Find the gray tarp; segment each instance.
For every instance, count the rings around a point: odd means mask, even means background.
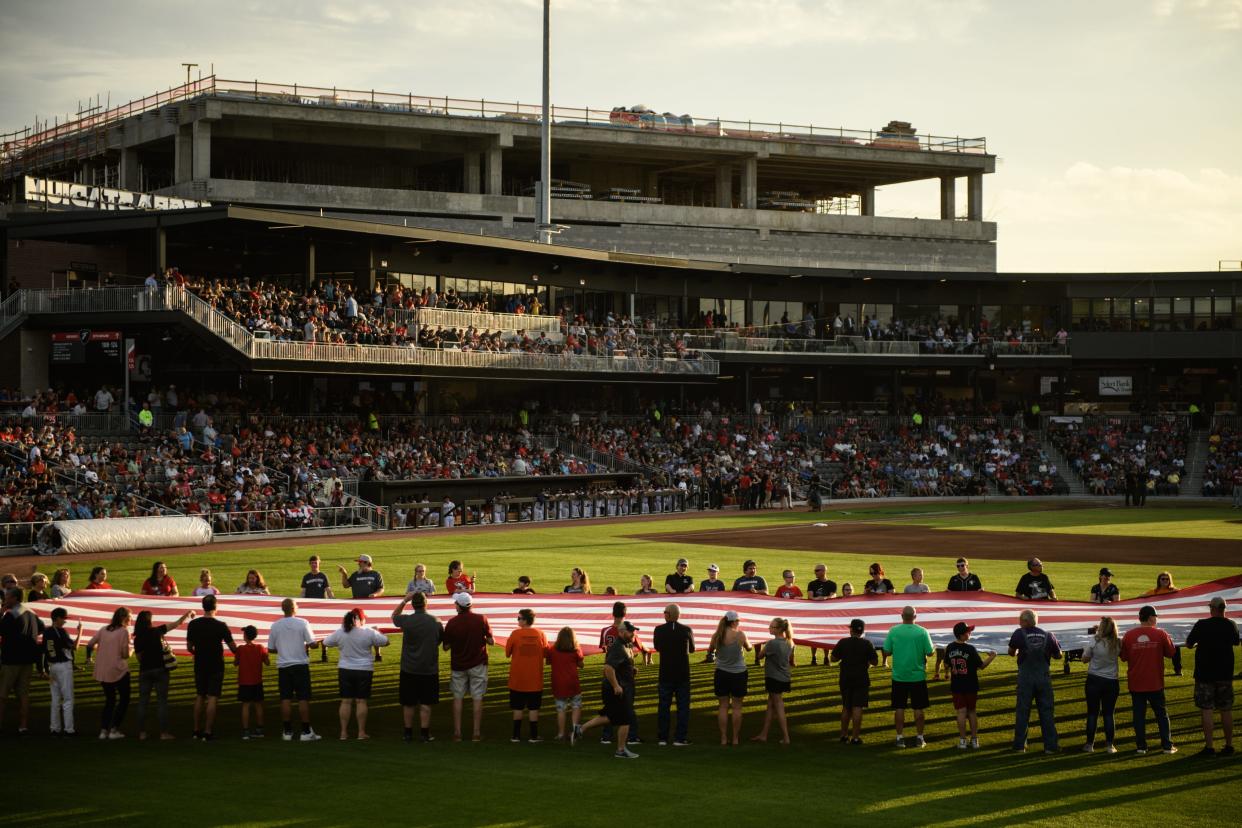
[[[208,522],[200,518],[180,516],[160,516],[105,519],[56,521],[42,527],[39,532],[34,547],[39,554],[77,554],[148,549],[154,548],[203,545],[211,542],[212,530]]]

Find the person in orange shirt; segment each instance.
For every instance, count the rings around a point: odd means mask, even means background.
[[[533,744],[541,742],[538,732],[539,712],[542,702],[544,663],[548,650],[548,644],[545,634],[534,627],[535,615],[533,610],[524,608],[519,610],[517,619],[518,627],[507,639],[505,651],[510,660],[508,684],[510,699],[510,707],[513,712],[513,729],[511,742],[520,742],[522,714],[527,710],[529,718],[529,743]]]

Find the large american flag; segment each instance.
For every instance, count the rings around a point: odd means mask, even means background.
[[[879,644],[890,627],[900,622],[901,609],[908,604],[918,609],[918,623],[928,629],[935,644],[942,646],[953,640],[952,627],[960,620],[977,627],[971,639],[979,649],[1004,650],[1024,608],[1036,609],[1040,626],[1055,633],[1065,650],[1079,648],[1089,639],[1086,630],[1106,614],[1116,619],[1121,632],[1137,624],[1140,606],[1156,606],[1159,624],[1180,644],[1195,621],[1208,615],[1208,600],[1217,595],[1229,602],[1228,616],[1242,620],[1242,579],[1240,575],[1179,590],[1164,596],[1132,599],[1104,606],[1081,602],[1032,602],[988,592],[949,592],[852,597],[822,601],[797,600],[731,592],[633,596],[475,594],[472,610],[487,617],[499,644],[516,628],[516,613],[523,607],[536,611],[536,625],[552,639],[562,626],[572,627],[585,651],[594,652],[602,629],[610,625],[613,601],[623,600],[642,640],[649,641],[651,629],[663,622],[663,607],[676,602],[681,608],[680,621],[692,627],[702,650],[725,611],[738,611],[742,628],[754,643],[766,640],[771,619],[780,616],[790,618],[798,645],[830,646],[849,635],[848,624],[856,617],[867,623],[867,637]],[[143,609],[152,611],[154,624],[171,623],[187,610],[202,611],[199,597],[159,598],[111,590],[83,590],[54,601],[34,602],[26,605],[47,623],[55,605],[68,609],[70,629],[83,622],[83,642],[108,623],[115,608],[126,605],[134,616]],[[308,621],[317,640],[339,628],[343,615],[355,606],[363,608],[371,626],[393,633],[390,617],[400,596],[369,600],[347,599],[298,599],[298,615]],[[216,616],[228,624],[240,644],[242,626],[255,625],[264,644],[271,624],[282,616],[280,596],[220,595]],[[450,596],[434,596],[427,609],[445,622],[457,612]],[[168,635],[168,642],[177,653],[185,654],[184,626]]]

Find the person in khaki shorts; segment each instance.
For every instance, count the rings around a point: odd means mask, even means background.
[[[454,741],[462,741],[461,722],[465,696],[470,695],[473,701],[473,741],[481,741],[483,702],[487,687],[488,673],[488,659],[487,646],[495,643],[487,618],[471,611],[473,600],[469,592],[459,592],[453,597],[458,614],[445,625],[442,644],[443,649],[450,652],[451,679],[450,688],[453,697]]]
[[[1194,674],[1195,685],[1194,700],[1201,713],[1205,745],[1198,755],[1206,757],[1220,756],[1227,757],[1234,755],[1232,709],[1234,700],[1233,685],[1234,655],[1233,648],[1239,644],[1239,632],[1236,624],[1225,616],[1226,602],[1221,596],[1212,597],[1209,605],[1210,617],[1197,621],[1186,639],[1186,647],[1197,650]],[[1219,711],[1225,746],[1217,752],[1214,742],[1214,715]]]

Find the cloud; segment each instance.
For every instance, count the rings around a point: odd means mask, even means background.
[[[1218,31],[1236,31],[1242,29],[1242,0],[1157,0],[1153,5],[1153,12],[1157,17],[1189,19]]]

